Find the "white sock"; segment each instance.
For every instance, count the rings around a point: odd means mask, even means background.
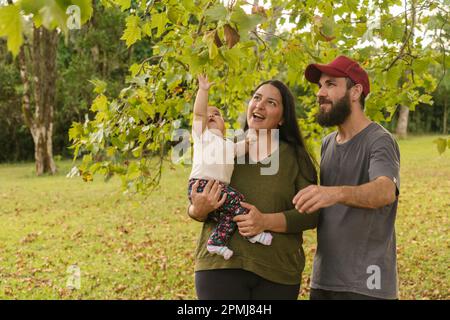
[[[207,245],[207,250],[211,253],[221,255],[223,256],[225,260],[226,260],[230,259],[233,254],[233,251],[228,248],[229,247],[223,246]]]
[[[260,243],[264,245],[271,245],[272,240],[273,236],[268,232],[263,232],[259,234],[247,239],[252,243],[256,243],[256,242]]]

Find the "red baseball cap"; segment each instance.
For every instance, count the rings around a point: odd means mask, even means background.
[[[337,77],[347,77],[351,79],[355,84],[361,84],[363,88],[363,92],[364,96],[368,95],[370,91],[369,81],[367,72],[355,61],[345,56],[339,56],[328,64],[312,64],[308,65],[305,71],[305,76],[307,80],[313,83],[318,83],[320,79],[322,73],[332,76]]]

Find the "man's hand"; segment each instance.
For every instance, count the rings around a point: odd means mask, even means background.
[[[299,191],[293,199],[293,203],[296,209],[301,213],[311,213],[316,211],[322,208],[331,206],[339,202],[340,196],[340,191],[338,187],[330,187],[311,185]]]
[[[392,203],[396,200],[396,186],[392,179],[385,176],[381,176],[372,181],[358,186],[321,186],[313,185],[309,186],[304,189],[299,191],[292,201],[296,209],[301,213],[310,213],[339,203],[347,206],[354,207],[372,209],[376,209]]]
[[[191,196],[192,206],[190,212],[193,218],[201,221],[205,220],[208,214],[209,213],[215,210],[223,205],[226,199],[226,193],[223,194],[222,199],[220,196],[222,189],[217,181],[209,180],[204,189],[202,193],[196,192],[199,185],[199,181],[197,180],[192,187]]]
[[[254,236],[266,230],[265,225],[265,218],[263,214],[254,206],[244,202],[240,202],[241,206],[249,210],[247,214],[238,215],[233,219],[237,224],[240,234],[245,237],[249,237]]]

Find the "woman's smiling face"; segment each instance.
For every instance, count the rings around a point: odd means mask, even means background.
[[[273,129],[278,128],[278,126],[282,120],[283,112],[282,98],[278,89],[274,86],[270,84],[264,84],[256,90],[249,103],[247,114],[247,121],[249,128],[257,130],[260,129]]]

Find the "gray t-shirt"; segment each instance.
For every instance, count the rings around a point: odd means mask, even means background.
[[[398,199],[391,204],[378,209],[367,209],[351,207],[339,204],[322,209],[319,215],[319,222],[317,230],[317,238],[318,246],[314,261],[311,287],[326,290],[352,292],[375,297],[389,299],[396,299],[398,294],[396,252],[395,222]],[[381,176],[385,176],[392,179],[397,187],[397,195],[400,189],[399,171],[400,157],[398,145],[390,133],[378,124],[372,123],[350,140],[342,144],[336,142],[337,132],[333,132],[324,138],[321,151],[321,185],[328,186],[358,186],[369,182]]]

